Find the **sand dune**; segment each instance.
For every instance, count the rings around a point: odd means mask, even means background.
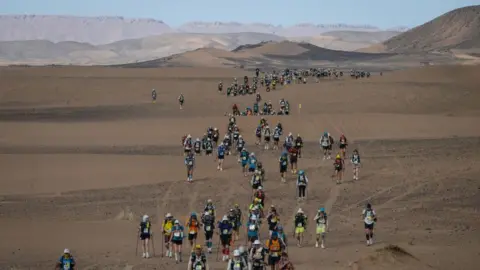
[[[383,43],[383,48],[377,46],[376,49],[391,52],[399,52],[404,53],[426,51],[440,51],[452,49],[465,49],[480,48],[480,33],[478,30],[480,27],[480,6],[476,5],[457,9],[446,13],[422,25],[418,26],[388,40]]]

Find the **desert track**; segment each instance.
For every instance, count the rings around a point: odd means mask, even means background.
[[[212,157],[198,157],[193,185],[186,185],[180,137],[187,133],[199,138],[210,124],[224,132],[228,120],[224,116],[234,102],[242,106],[252,103],[253,97],[226,98],[215,91],[219,79],[226,81],[245,75],[241,70],[205,69],[20,68],[0,70],[2,85],[0,92],[0,237],[0,269],[50,269],[64,247],[70,248],[80,263],[80,269],[186,269],[184,265],[176,266],[174,261],[160,258],[161,243],[159,234],[155,239],[157,257],[147,260],[134,256],[136,227],[141,214],[148,213],[154,222],[154,232],[160,233],[159,224],[165,213],[170,212],[183,221],[191,211],[199,212],[208,198],[213,199],[219,216],[238,202],[244,211],[251,198],[251,190],[234,157],[227,158],[224,172],[217,172]],[[325,207],[330,214],[331,229],[327,237],[327,250],[314,249],[313,223],[309,224],[306,247],[300,249],[292,244],[289,248],[290,257],[298,269],[358,269],[477,269],[479,258],[480,152],[479,104],[480,98],[478,67],[437,67],[394,72],[362,81],[344,79],[323,81],[318,84],[296,85],[261,95],[275,103],[284,96],[295,108],[291,116],[268,116],[270,122],[282,121],[286,132],[300,133],[306,141],[304,156],[299,163],[311,180],[307,202],[296,203],[294,178],[290,175],[286,184],[280,184],[277,161],[279,152],[259,150],[254,145],[253,131],[258,119],[254,117],[237,118],[249,149],[255,151],[266,167],[267,177],[265,184],[268,205],[276,205],[291,239],[291,219],[298,207],[302,207],[311,220],[319,207]],[[337,186],[331,179],[332,163],[321,159],[317,141],[319,136],[326,128],[337,138],[343,131],[362,155],[363,166],[358,183],[351,181],[351,167],[347,166],[344,184]],[[371,202],[379,215],[376,246],[365,247],[360,213],[365,202]],[[180,111],[175,100],[182,91],[186,98],[185,109]],[[158,103],[150,104],[149,95],[152,88],[158,89]],[[215,261],[215,253],[208,258],[214,269],[223,269],[225,264]],[[413,256],[390,249],[381,249],[390,244],[399,246]],[[260,234],[268,234],[265,226]]]

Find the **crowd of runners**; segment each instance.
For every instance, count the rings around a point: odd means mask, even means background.
[[[241,133],[250,131],[241,130],[236,121],[236,116],[241,115],[236,107],[233,112],[229,117],[226,131],[222,138],[218,127],[208,127],[202,137],[194,139],[189,133],[181,138],[187,177],[187,183],[193,183],[197,156],[214,157],[218,171],[223,171],[223,163],[227,156],[232,156],[238,161],[239,171],[245,177],[249,177],[252,190],[251,203],[243,209],[248,209],[244,214],[239,204],[233,204],[227,213],[217,213],[216,208],[211,199],[207,200],[204,208],[199,211],[192,211],[187,220],[182,220],[168,212],[159,228],[161,236],[161,256],[175,261],[176,265],[185,261],[187,270],[210,270],[209,261],[213,252],[216,261],[223,261],[227,270],[291,270],[295,268],[288,255],[288,249],[292,244],[283,228],[291,222],[293,228],[294,244],[300,248],[304,246],[305,231],[311,222],[314,227],[315,248],[326,248],[326,237],[329,225],[326,208],[320,206],[312,222],[300,207],[291,221],[289,217],[281,217],[273,203],[269,206],[265,205],[267,191],[264,187],[266,169],[252,149],[263,151],[269,150],[278,153],[279,183],[287,183],[287,173],[296,179],[295,192],[298,202],[307,201],[309,180],[306,172],[297,164],[303,155],[304,142],[299,133],[294,137],[291,131],[284,137],[284,127],[280,121],[272,127],[263,115],[254,131],[255,143],[249,146]],[[348,153],[348,140],[344,134],[340,134],[338,141],[327,130],[319,137],[319,146],[323,154],[323,162],[332,161],[332,179],[339,185],[343,180],[347,161],[352,165],[352,177],[354,181],[359,180],[359,170],[361,166],[360,152],[356,149]],[[143,215],[138,230],[136,253],[140,244],[143,259],[155,256],[153,226],[148,215]],[[361,215],[364,225],[367,245],[372,245],[374,237],[374,226],[377,220],[376,214],[371,205],[367,204]],[[313,70],[297,73],[286,71],[279,77],[295,82],[302,81],[308,76],[323,74],[321,70]],[[75,259],[67,248],[57,262],[57,269],[75,269]],[[270,85],[277,80],[273,73],[260,79],[261,85]],[[283,112],[290,105],[283,98],[279,103]],[[184,97],[182,93],[178,98],[180,109],[183,109]],[[196,240],[201,232],[204,236],[205,242],[201,243]],[[155,88],[152,92],[152,102],[157,101]],[[268,229],[268,235],[260,234],[264,227]],[[260,77],[258,68],[254,78]],[[285,74],[292,74],[291,77],[284,78]],[[248,77],[243,83],[248,86]],[[184,249],[184,240],[189,241]],[[182,253],[187,249],[187,254]]]

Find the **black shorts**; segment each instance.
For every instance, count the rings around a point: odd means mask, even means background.
[[[329,146],[322,146],[323,150],[329,150]]]
[[[195,149],[195,153],[198,153],[196,154],[201,153],[201,149]]]
[[[183,240],[172,240],[172,243],[176,245],[182,245],[183,244]]]
[[[270,137],[266,137],[263,139],[267,142],[270,142]]]
[[[255,172],[255,168],[253,168],[249,167],[248,170],[250,172]]]
[[[170,241],[170,235],[164,235],[164,243],[169,243]]]
[[[275,256],[269,255],[268,262],[269,265],[275,265],[279,262],[280,258],[280,256]]]
[[[188,236],[188,240],[193,240],[197,239],[197,233],[191,234],[189,232]]]
[[[275,142],[279,142],[279,139],[281,138],[277,138],[275,137],[273,138]]]
[[[184,149],[185,154],[186,153],[190,153],[191,151],[191,149]]]
[[[212,150],[206,150],[206,154],[208,155],[212,154]]]
[[[148,233],[142,233],[141,232],[140,237],[141,240],[150,239],[151,235]]]
[[[257,240],[258,240],[258,236],[247,236],[248,241],[252,243]]]
[[[374,223],[370,224],[364,223],[364,225],[365,229],[372,230],[374,229]]]
[[[342,166],[338,167],[335,167],[335,171],[339,172],[342,171],[343,167],[342,169]]]
[[[211,231],[205,231],[205,236],[206,240],[211,240],[213,237],[213,230]]]
[[[261,134],[259,134],[255,136],[259,139],[261,138]]]
[[[193,165],[187,165],[187,171],[190,171],[188,172],[193,171],[193,167],[194,169]]]
[[[296,164],[297,162],[297,157],[293,158],[290,158],[290,163],[292,164]]]
[[[261,185],[259,182],[258,184],[254,184],[252,185],[252,189],[256,189],[254,190],[258,189],[259,185],[260,187]]]
[[[218,156],[218,160],[224,160],[225,156],[223,154],[222,156]]]
[[[231,239],[231,235],[220,235],[221,244],[224,246],[229,245],[230,245]]]
[[[285,166],[281,165],[280,168],[280,173],[285,173],[287,170],[287,166]]]
[[[345,144],[340,144],[339,147],[340,149],[344,149],[348,146]]]

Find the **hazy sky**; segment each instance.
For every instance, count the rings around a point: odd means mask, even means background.
[[[185,22],[197,20],[206,21],[217,21],[260,22],[287,25],[305,22],[314,23],[327,23],[368,24],[385,28],[397,26],[416,26],[455,8],[471,5],[480,5],[480,0],[292,0],[168,0],[0,0],[0,14],[53,14],[87,16],[121,16],[135,18],[152,18],[162,20],[171,26],[178,26]]]

